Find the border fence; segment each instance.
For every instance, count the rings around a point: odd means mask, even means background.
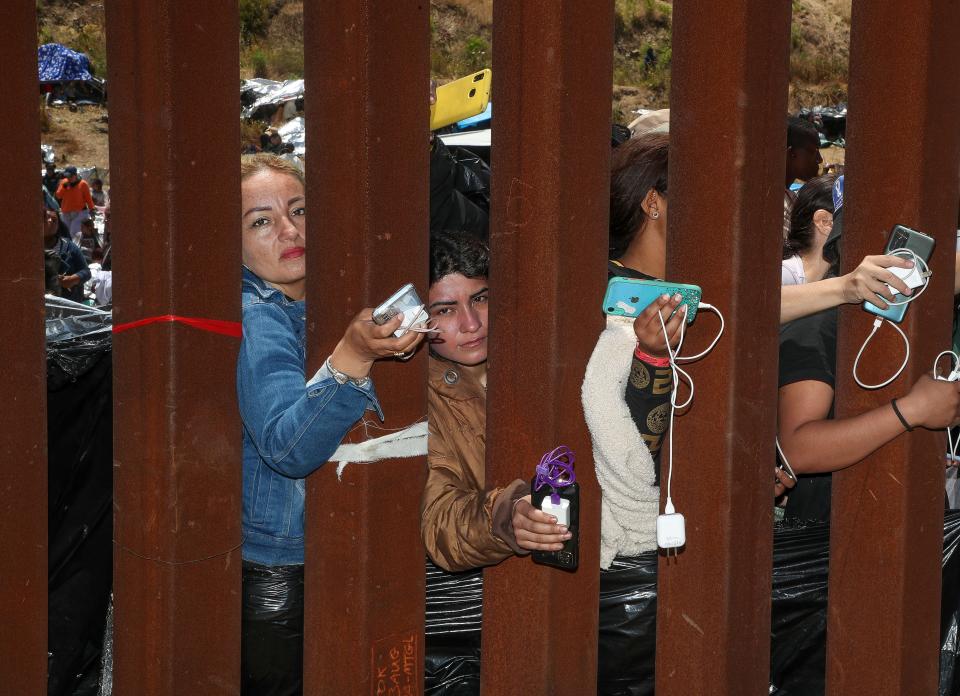
[[[677,419],[675,497],[683,500],[689,543],[679,557],[660,560],[656,679],[658,695],[768,693],[772,532],[769,478],[776,428],[779,237],[765,233],[781,223],[791,15],[790,0],[673,1],[669,277],[694,279],[728,318],[726,334],[707,364],[696,365],[698,418]],[[584,695],[595,691],[597,667],[599,498],[579,396],[582,372],[602,323],[597,302],[605,285],[613,1],[499,0],[494,3],[494,89],[491,354],[487,456],[489,478],[527,477],[542,452],[564,442],[577,452],[582,493],[580,569],[568,575],[526,562],[506,562],[484,573],[482,693]],[[156,323],[116,335],[114,342],[114,518],[115,694],[239,694],[241,439],[235,399],[236,339],[175,323]],[[116,227],[115,325],[165,315],[239,321],[238,14],[236,0],[107,2],[112,213]],[[308,262],[308,345],[329,345],[335,328],[409,279],[424,287],[427,278],[429,5],[428,1],[308,0],[305,4],[307,179],[312,223]],[[934,434],[920,429],[881,448],[863,464],[835,475],[828,619],[827,694],[936,694],[943,492]],[[894,221],[926,230],[947,250],[955,246],[960,138],[960,4],[938,0],[898,3],[852,0],[844,264],[880,250]],[[329,466],[308,480],[305,694],[422,693],[424,573],[418,526],[423,460],[410,459],[347,467],[340,483]],[[8,545],[0,557],[0,693],[39,694],[46,692],[47,512],[42,269],[36,208],[36,179],[9,176],[7,252],[0,259],[4,424],[0,432],[0,532]],[[25,173],[38,169],[35,0],[11,0],[0,28],[8,136],[4,150],[8,171]],[[933,256],[931,298],[909,312],[904,327],[914,349],[907,378],[914,380],[949,342],[952,254]],[[384,428],[402,428],[425,415],[426,358],[416,357],[416,368],[379,365],[376,385],[389,414]],[[858,308],[841,310],[838,369],[848,371],[870,321]],[[871,392],[839,386],[838,415],[886,403],[892,389]],[[394,691],[382,691],[377,668],[397,654],[413,657]],[[899,355],[899,338],[880,334],[871,350]]]

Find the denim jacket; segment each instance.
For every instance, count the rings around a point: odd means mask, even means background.
[[[371,381],[361,388],[352,382],[340,385],[324,365],[308,382],[305,378],[305,301],[292,301],[244,267],[242,287],[242,316],[243,334],[238,361],[237,378],[238,399],[243,426],[243,559],[266,565],[303,564],[305,477],[325,463],[366,409],[375,410],[382,420],[382,413]]]

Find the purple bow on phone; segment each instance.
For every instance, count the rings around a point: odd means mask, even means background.
[[[544,455],[536,468],[536,477],[533,489],[537,491],[546,484],[552,488],[551,501],[554,505],[559,505],[561,499],[556,489],[574,484],[576,477],[573,467],[575,460],[574,454],[567,446],[561,445]]]

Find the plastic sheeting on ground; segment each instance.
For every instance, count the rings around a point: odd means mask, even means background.
[[[105,333],[108,338],[112,327],[112,311],[95,308],[48,294],[45,298],[46,318],[46,338],[48,346],[48,354],[56,354],[72,340],[91,340],[91,335],[96,335],[92,340],[99,341]]]
[[[829,553],[828,526],[820,524],[806,527],[778,527],[774,537],[770,679],[770,694],[778,696],[816,696],[824,693],[827,580]],[[646,696],[653,695],[656,636],[656,590],[657,554],[653,552],[634,558],[620,558],[600,576],[598,694],[606,696]],[[455,574],[446,573],[428,562],[426,593],[426,696],[473,696],[479,693],[482,574],[478,571]],[[958,623],[960,608],[960,511],[947,513],[944,527],[943,576],[941,609],[940,696],[960,696],[960,671],[958,661]]]
[[[253,79],[244,81],[241,87],[241,103],[244,107],[241,112],[242,117],[246,119],[257,117],[259,112],[266,107],[275,107],[288,102],[304,99],[304,79],[297,79],[280,82],[258,78]]]
[[[48,328],[47,358],[48,514],[48,696],[92,696],[97,693],[106,616],[112,581],[112,362],[109,314],[58,298],[47,298]]]

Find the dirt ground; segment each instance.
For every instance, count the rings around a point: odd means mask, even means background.
[[[49,131],[41,134],[41,142],[54,148],[57,159],[58,168],[70,164],[80,167],[90,167],[95,166],[103,170],[109,170],[108,125],[106,108],[99,106],[78,106],[74,112],[65,106],[47,108],[46,112],[50,126]]]

